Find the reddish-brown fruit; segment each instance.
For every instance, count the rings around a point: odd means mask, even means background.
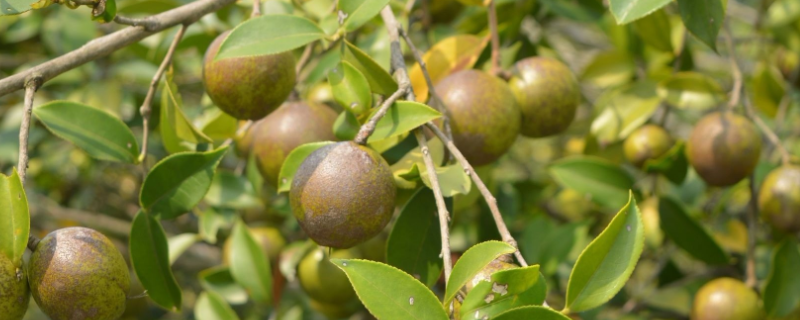
[[[208,48],[204,58],[203,73],[203,81],[206,91],[211,99],[221,110],[238,119],[253,120],[262,118],[280,106],[293,90],[296,80],[294,55],[290,51],[269,55],[231,58],[213,61],[223,41],[230,32],[225,32],[217,37]]]
[[[728,278],[719,278],[709,282],[702,287],[700,289],[695,296],[691,314],[691,320],[760,320],[765,318],[758,295],[739,280]]]
[[[701,119],[696,125],[687,143],[687,155],[690,163],[704,181],[709,185],[722,187],[732,185],[740,181],[752,173],[759,159],[761,150],[761,136],[752,123],[745,117],[728,112],[714,112]]]
[[[436,91],[441,97],[447,108],[455,144],[470,163],[475,166],[485,165],[493,162],[505,154],[515,141],[520,129],[520,112],[510,88],[505,82],[484,72],[476,70],[464,70],[448,76],[439,82],[436,86]]]
[[[380,233],[392,217],[396,192],[393,175],[386,161],[375,151],[350,141],[326,145],[314,151],[302,162],[293,179],[289,197],[293,214],[306,234],[320,245],[336,248],[349,248],[365,241]]]
[[[274,186],[278,185],[278,179],[281,167],[288,154],[297,147],[305,143],[336,140],[332,127],[337,117],[336,113],[327,106],[302,102],[288,102],[262,120],[254,124],[252,134],[252,144],[251,149],[255,156],[258,167],[262,175],[267,182]]]
[[[776,169],[769,173],[763,183],[759,192],[758,204],[762,218],[769,223],[775,228],[782,231],[792,233],[800,231],[800,166],[794,165],[787,165]]]
[[[581,99],[578,83],[572,71],[560,61],[544,57],[532,57],[518,61],[514,67],[514,76],[510,79],[509,84],[517,100],[522,115],[521,134],[530,137],[544,137],[560,133],[567,129],[572,122]]]

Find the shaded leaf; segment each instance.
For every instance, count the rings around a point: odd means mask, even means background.
[[[296,148],[287,156],[282,165],[279,176],[278,187],[278,192],[286,192],[290,190],[294,175],[306,157],[316,150],[324,146],[335,142],[327,141],[322,142],[316,142],[304,144]]]
[[[195,151],[198,143],[209,143],[213,141],[202,132],[195,128],[183,112],[183,102],[176,85],[172,80],[172,73],[168,72],[165,78],[162,92],[162,96],[160,112],[159,129],[164,147],[169,153],[173,153],[189,151]]]
[[[330,261],[346,273],[359,298],[373,316],[382,320],[429,319],[440,320],[447,320],[448,316],[436,297],[429,289],[406,273],[388,265],[366,260],[354,260],[332,259]]]
[[[472,35],[458,35],[441,40],[432,47],[422,56],[422,60],[426,63],[427,70],[434,85],[447,76],[461,70],[471,69],[488,42],[488,37],[482,38]],[[417,62],[409,71],[409,75],[412,87],[418,102],[423,102],[428,100],[428,88],[420,66]]]
[[[178,153],[165,158],[155,165],[150,171],[143,182],[140,194],[140,204],[144,210],[155,215],[159,215],[163,219],[168,219],[176,217],[192,209],[205,195],[209,188],[217,166],[228,149],[227,146],[219,149],[203,153]]]
[[[494,320],[514,320],[525,319],[548,320],[570,320],[570,318],[548,307],[536,306],[527,306],[510,310],[497,316]]]
[[[536,216],[530,221],[522,234],[520,245],[520,249],[523,255],[529,263],[540,264],[540,272],[548,276],[555,274],[559,265],[566,260],[571,252],[579,245],[583,245],[581,238],[586,232],[587,227],[585,222],[575,222],[562,225],[556,225],[547,218],[543,216]]]
[[[177,311],[181,308],[182,293],[174,277],[169,264],[169,251],[166,235],[160,223],[153,216],[141,211],[133,219],[129,241],[129,251],[133,268],[140,282],[147,291],[148,295],[155,303],[164,308]]]
[[[268,303],[271,301],[272,287],[272,275],[269,261],[260,245],[256,241],[243,222],[239,221],[234,227],[231,237],[232,241],[230,256],[231,265],[230,270],[233,277],[237,283],[246,289],[253,300],[262,303]]]
[[[583,251],[573,267],[568,283],[565,309],[574,312],[579,312],[595,308],[608,301],[622,289],[632,273],[642,252],[644,244],[644,230],[641,214],[631,191],[630,190],[628,203],[624,205],[600,235],[591,242]]]
[[[491,275],[491,281],[482,281],[472,288],[462,303],[460,311],[462,319],[468,319],[472,316],[479,319],[486,317],[493,319],[498,315],[513,308],[528,305],[541,305],[546,296],[546,286],[544,277],[540,274],[538,265],[499,271]]]
[[[361,125],[356,117],[350,112],[344,109],[339,115],[335,121],[333,127],[334,134],[336,138],[343,141],[348,140],[354,139],[357,134],[359,130]]]
[[[685,179],[688,172],[688,159],[686,158],[685,147],[685,142],[682,140],[678,140],[668,152],[656,159],[649,159],[644,163],[643,170],[649,173],[660,173],[666,177],[669,180],[677,185],[682,184]]]
[[[573,189],[579,192],[589,194],[594,202],[610,208],[618,208],[624,206],[628,200],[628,190],[634,185],[634,180],[628,173],[618,166],[603,159],[589,156],[579,156],[562,159],[549,166],[550,175],[562,186]]]
[[[609,3],[610,9],[618,24],[625,24],[649,15],[659,9],[665,6],[673,0],[610,0]]]
[[[250,19],[242,23],[232,30],[221,45],[214,60],[238,57],[266,55],[289,51],[325,37],[324,31],[312,21],[299,16],[275,14],[277,15],[266,15]]]
[[[390,95],[398,90],[398,85],[389,73],[385,70],[371,57],[356,46],[345,40],[345,44],[343,60],[349,62],[363,74],[369,83],[370,89],[375,93],[383,95]]]
[[[204,199],[210,206],[238,209],[256,208],[262,205],[256,194],[252,185],[245,177],[226,171],[217,171],[205,196]]]
[[[684,108],[707,109],[715,106],[721,103],[724,98],[724,94],[718,83],[712,78],[696,72],[680,72],[659,83],[657,91],[659,96],[672,106],[679,108]]]
[[[659,106],[660,100],[656,92],[656,84],[649,81],[640,81],[625,87],[608,91],[598,98],[594,108],[602,110],[592,122],[590,131],[597,137],[599,143],[608,144],[624,139],[648,120]]]
[[[696,37],[715,51],[717,50],[716,45],[717,36],[724,20],[728,0],[677,0],[680,11],[681,17],[687,29]]]
[[[800,277],[797,277],[796,273],[800,268],[800,251],[797,241],[788,236],[778,247],[775,251],[772,260],[771,269],[764,291],[764,308],[770,316],[777,317],[783,317],[788,315],[794,310],[800,306]]]
[[[238,121],[234,118],[218,108],[211,108],[206,116],[206,120],[201,129],[202,133],[215,141],[222,141],[230,138],[234,138],[238,129]]]
[[[239,319],[235,312],[219,294],[213,291],[204,291],[199,296],[196,302],[194,311],[197,320],[230,320]]]
[[[417,102],[407,101],[397,101],[389,109],[385,115],[377,123],[373,134],[369,137],[368,142],[374,142],[406,133],[428,122],[441,117],[441,113],[426,105]],[[374,109],[373,114],[378,110]]]
[[[336,102],[350,112],[356,115],[360,115],[369,110],[372,106],[372,95],[368,81],[360,71],[347,61],[343,61],[328,72],[328,81],[331,86],[332,93]]]
[[[66,101],[54,101],[33,109],[33,113],[54,134],[73,143],[88,153],[91,157],[103,160],[138,163],[138,145],[136,139],[130,129],[119,119],[105,111],[82,104]]]
[[[374,17],[389,3],[389,0],[351,0],[347,1],[338,1],[338,9],[347,14],[347,18],[344,21],[343,25],[348,32],[354,31]]]
[[[633,58],[625,52],[619,51],[608,51],[595,56],[593,60],[586,66],[581,75],[581,80],[592,84],[599,87],[610,87],[624,84],[630,81],[635,72],[635,66]]]
[[[776,115],[782,100],[786,95],[785,83],[779,70],[775,67],[766,63],[759,63],[753,72],[753,76],[749,87],[753,101],[753,105],[757,107],[762,112],[773,119]]]
[[[0,174],[0,254],[4,254],[6,258],[12,262],[15,267],[22,267],[22,259],[27,245],[30,232],[30,216],[27,198],[24,188],[15,168],[14,168],[11,175],[7,176]]]
[[[433,287],[441,275],[443,264],[441,257],[441,234],[437,208],[433,192],[427,188],[420,188],[408,201],[401,211],[393,227],[386,244],[386,259],[387,263],[402,270],[429,287]],[[448,208],[448,212],[452,212],[452,198],[445,198]]]
[[[198,274],[201,286],[207,291],[212,291],[217,293],[229,303],[238,305],[246,303],[248,299],[247,291],[237,283],[233,278],[228,267],[226,266],[219,266],[204,270]]]
[[[652,47],[665,52],[673,52],[673,48],[671,38],[671,33],[672,29],[670,23],[669,15],[663,10],[657,10],[641,19],[635,21],[633,30],[637,33],[644,42]],[[672,0],[662,0],[664,4],[668,3]],[[640,2],[647,2],[642,0],[637,0]]]
[[[455,298],[457,292],[480,271],[493,260],[504,254],[510,254],[516,252],[515,248],[507,243],[498,241],[487,241],[475,245],[469,248],[458,260],[455,264],[452,270],[449,281],[447,283],[444,299],[444,304],[448,305],[451,300]]]
[[[681,204],[677,201],[669,197],[659,197],[659,215],[661,227],[665,234],[681,248],[686,251],[694,257],[711,265],[723,265],[729,263],[729,257],[710,235],[699,223],[689,216]]]

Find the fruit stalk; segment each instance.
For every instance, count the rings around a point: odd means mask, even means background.
[[[86,63],[108,55],[118,50],[128,46],[158,32],[179,24],[195,21],[205,15],[235,2],[235,0],[198,0],[168,11],[146,18],[152,24],[152,28],[144,28],[138,27],[126,28],[93,40],[78,48],[61,56],[38,65],[23,72],[15,74],[0,80],[0,96],[19,90],[24,88],[27,80],[33,75],[38,74],[44,82],[70,70],[74,69]]]
[[[731,97],[729,101],[727,106],[728,110],[732,110],[739,102],[741,97],[741,93],[743,84],[743,75],[735,54],[735,51],[729,25],[726,22],[724,35],[726,43],[729,53],[729,58],[732,69],[732,74],[734,81],[733,88],[731,92]]]
[[[259,0],[253,0],[253,4],[252,9],[251,18],[253,18],[261,16],[261,1]]]
[[[499,60],[500,56],[500,47],[498,29],[496,5],[494,0],[488,0],[488,18],[491,37],[491,45],[492,49],[491,54],[491,65],[490,74],[496,76],[500,70],[500,64]]]
[[[145,159],[147,154],[147,150],[149,133],[149,121],[151,114],[151,102],[160,81],[168,66],[170,66],[174,53],[178,45],[190,23],[183,24],[177,32],[161,64],[152,78],[149,88],[143,103],[140,109],[140,113],[143,119],[143,136],[141,153],[139,157],[145,172],[148,170]]]
[[[524,267],[528,266],[520,252],[516,241],[510,233],[504,221],[497,205],[497,200],[492,194],[460,151],[455,145],[452,140],[449,140],[440,129],[433,124],[429,123],[425,126],[434,133],[438,138],[444,142],[446,146],[471,178],[481,193],[489,207],[499,232],[502,236],[502,240],[510,244],[516,248],[515,255],[520,265]]]

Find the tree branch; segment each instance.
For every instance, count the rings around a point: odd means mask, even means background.
[[[374,132],[377,123],[388,111],[392,104],[396,101],[410,89],[410,84],[407,82],[400,82],[398,90],[395,92],[384,101],[380,107],[364,125],[362,125],[354,140],[357,143],[361,145],[365,145],[369,137]]]
[[[132,18],[119,15],[114,16],[114,22],[122,25],[126,25],[136,27],[144,27],[145,30],[152,30],[157,28],[158,23],[150,18],[152,17],[140,18]]]
[[[435,170],[435,165],[430,155],[426,139],[422,133],[422,128],[416,128],[414,133],[421,150],[426,168],[437,205],[440,228],[442,247],[441,252],[444,264],[444,273],[445,285],[449,280],[452,268],[451,253],[449,239],[449,224],[450,216],[445,203],[439,183],[438,177]]]
[[[499,40],[497,16],[496,5],[494,0],[488,0],[488,15],[489,27],[491,35],[491,45],[492,49],[491,54],[491,63],[490,74],[497,76],[500,69],[500,63],[499,59],[500,53],[500,44]]]
[[[155,92],[162,77],[168,66],[170,66],[175,51],[189,25],[188,23],[182,25],[176,34],[161,64],[151,81],[150,86],[140,110],[143,120],[143,131],[142,150],[139,159],[147,172],[146,158],[148,146],[149,128],[149,121],[151,114],[151,105]]]
[[[26,177],[28,164],[28,141],[34,95],[43,82],[39,75],[34,75],[27,79],[25,84],[24,107],[23,118],[20,126],[19,135],[19,147],[18,166],[17,166],[19,178],[23,185],[24,185]]]
[[[0,96],[25,88],[25,80],[35,74],[40,75],[43,83],[65,72],[78,67],[86,63],[108,55],[115,51],[137,42],[153,34],[179,24],[183,24],[195,21],[208,13],[213,12],[227,5],[235,2],[235,0],[199,0],[148,18],[153,23],[153,27],[148,29],[141,26],[137,27],[129,27],[93,40],[79,48],[61,56],[38,65],[25,71],[0,80]]]
[[[518,249],[517,241],[511,235],[504,221],[497,205],[497,201],[477,174],[474,169],[455,145],[451,139],[450,141],[437,126],[429,122],[426,125],[438,138],[444,142],[446,146],[462,166],[467,174],[471,177],[473,181],[481,193],[490,209],[499,232],[503,240],[508,243],[517,248],[515,255],[518,261],[524,268],[527,264]]]

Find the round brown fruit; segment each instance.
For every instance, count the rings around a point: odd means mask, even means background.
[[[95,319],[99,320],[118,319],[124,312],[130,287],[130,275],[125,261],[120,253],[107,237],[94,230],[81,227],[70,227],[53,231],[40,241],[30,258],[28,266],[29,283],[32,295],[41,310],[54,320],[64,320],[79,319],[86,320]]]
[[[641,127],[632,132],[624,142],[624,153],[627,160],[635,166],[641,168],[647,160],[656,159],[668,152],[674,143],[668,132],[661,127],[653,124],[649,124]]]
[[[350,141],[326,145],[312,152],[302,163],[295,174],[289,195],[292,212],[307,235],[320,245],[336,248],[349,248],[365,241],[380,233],[392,217],[396,190],[392,173],[386,161],[375,151]]]
[[[559,60],[543,57],[531,57],[519,61],[515,64],[513,72],[514,76],[510,79],[509,84],[517,100],[522,116],[521,134],[530,137],[544,137],[560,133],[567,129],[574,119],[577,108],[581,100],[581,95],[577,80],[571,70]]]
[[[758,203],[762,218],[769,223],[775,228],[782,231],[792,233],[800,231],[800,166],[794,165],[785,165],[770,172],[765,179],[759,192]]]
[[[258,121],[253,132],[252,152],[254,153],[259,170],[266,181],[273,186],[277,185],[281,167],[288,154],[297,147],[306,143],[330,140],[336,140],[332,127],[338,115],[325,105],[311,104],[303,102],[288,102],[262,120]]]
[[[696,125],[691,134],[687,144],[687,155],[690,163],[704,181],[711,186],[723,187],[732,185],[740,181],[752,173],[759,159],[761,150],[761,137],[756,129],[750,121],[744,117],[728,112],[714,112],[702,118]]]
[[[211,44],[205,53],[203,68],[203,81],[206,91],[211,99],[221,110],[238,119],[249,120],[254,120],[262,118],[280,106],[290,94],[295,84],[295,59],[291,51],[270,55],[266,55],[231,58],[213,61],[223,41],[230,32],[228,31],[218,36]]]
[[[262,122],[260,121],[254,121],[251,125],[241,136],[237,135],[234,139],[234,146],[238,156],[244,159],[248,159],[250,155],[252,147],[254,134],[257,130],[257,126]]]
[[[329,261],[331,259],[356,259],[361,257],[355,249],[334,250],[328,257],[325,248],[319,248],[312,251],[302,259],[298,267],[298,278],[303,289],[311,298],[320,302],[337,304],[342,303],[346,303],[355,297],[355,292],[346,274],[334,264]]]
[[[509,86],[500,79],[478,70],[464,70],[448,76],[439,82],[436,86],[436,91],[443,101],[447,108],[452,130],[454,143],[470,163],[475,166],[485,165],[493,162],[506,153],[516,139],[519,132],[520,120],[520,112]]]
[[[262,249],[267,258],[271,261],[277,261],[281,251],[286,244],[286,240],[278,229],[273,227],[257,227],[248,229]],[[224,265],[230,264],[230,258],[232,241],[231,237],[228,237],[223,246],[222,256]]]
[[[702,287],[700,289],[695,296],[691,314],[691,320],[759,320],[765,318],[758,295],[739,280],[728,278],[719,278],[709,282]]]
[[[15,266],[4,254],[0,253],[0,314],[2,314],[3,319],[18,320],[23,318],[28,308],[30,294],[25,272],[21,269]]]
[[[520,267],[513,263],[503,261],[500,259],[493,260],[474,276],[465,286],[466,293],[470,291],[482,281],[491,281],[491,277],[495,272],[516,268]]]

